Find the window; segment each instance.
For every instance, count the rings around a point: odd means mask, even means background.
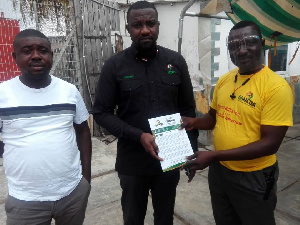
[[[276,56],[274,56],[274,48],[271,49],[271,63],[270,67],[273,71],[278,72],[286,73],[287,69],[287,59],[288,45],[284,45],[282,46],[278,46],[276,49]]]

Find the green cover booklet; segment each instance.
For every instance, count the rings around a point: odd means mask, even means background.
[[[152,133],[155,138],[155,141],[158,146],[159,150],[158,156],[162,158],[161,165],[163,171],[165,172],[181,166],[187,161],[186,156],[192,155],[193,151],[188,137],[185,129],[180,130],[178,129],[181,123],[181,117],[179,113],[167,115],[154,118],[148,119]]]

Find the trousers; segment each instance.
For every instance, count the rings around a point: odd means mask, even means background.
[[[7,225],[50,225],[53,217],[54,218],[56,225],[82,225],[85,217],[85,212],[86,208],[91,187],[85,178],[82,178],[80,182],[74,190],[67,196],[59,200],[55,201],[46,201],[42,202],[38,201],[23,201],[10,196],[6,199],[5,207],[7,218]]]
[[[275,225],[274,211],[276,206],[277,200],[276,192],[277,190],[277,183],[279,171],[277,162],[273,165],[262,170],[250,172],[232,171],[218,162],[211,165],[209,169],[208,179],[214,218],[217,225]],[[270,181],[272,181],[271,185],[269,185]]]
[[[118,174],[120,181],[120,185],[122,189],[121,205],[122,205],[124,225],[143,225],[147,209],[149,190],[151,191],[152,203],[154,211],[154,225],[172,225],[173,223],[174,205],[175,207],[176,188],[180,178],[178,169],[171,171],[165,172],[160,175],[154,176],[130,176],[119,173]]]

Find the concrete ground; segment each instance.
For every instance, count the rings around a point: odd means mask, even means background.
[[[119,185],[119,180],[114,169],[116,150],[116,140],[108,145],[93,136],[92,184],[92,188],[86,214],[85,225],[122,225],[122,213],[120,204],[121,192]],[[277,225],[293,225],[300,224],[300,170],[299,162],[300,156],[300,124],[297,124],[289,129],[277,155],[280,168],[280,174],[278,184],[278,200],[277,207],[275,212]],[[198,172],[192,182],[188,184],[186,175],[182,171],[180,183],[178,185],[174,219],[174,225],[204,225],[215,224],[212,213],[207,178],[207,169]],[[4,225],[6,220],[4,205],[7,194],[7,183],[2,165],[2,159],[0,159],[0,225]],[[145,225],[149,225],[153,224],[151,198],[149,196],[149,204],[147,214],[145,220]],[[212,146],[208,146],[208,150]]]

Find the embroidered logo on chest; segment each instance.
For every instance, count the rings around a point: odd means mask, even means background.
[[[173,70],[173,65],[169,64],[167,66],[168,70],[169,68],[168,74],[176,74],[176,71]]]

